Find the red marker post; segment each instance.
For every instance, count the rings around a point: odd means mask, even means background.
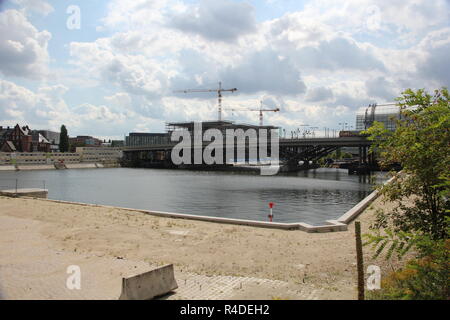
[[[274,204],[273,202],[269,202],[269,207],[270,209],[269,216],[268,216],[271,223],[273,219],[273,213],[272,211]]]

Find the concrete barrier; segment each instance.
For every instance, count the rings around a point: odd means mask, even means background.
[[[119,300],[149,300],[168,293],[178,288],[174,275],[174,268],[172,263],[132,277],[122,279],[122,291]]]
[[[74,164],[65,164],[66,168],[69,169],[82,169],[97,168],[96,164],[94,163],[78,163]]]
[[[20,165],[18,166],[18,170],[22,171],[31,170],[55,170],[55,166],[53,164],[51,165]]]
[[[0,171],[15,171],[16,169],[14,165],[0,165]]]

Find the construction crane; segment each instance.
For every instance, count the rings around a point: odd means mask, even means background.
[[[273,109],[263,109],[263,103],[264,102],[260,101],[260,108],[258,109],[240,109],[232,108],[228,110],[235,111],[246,111],[255,112],[259,112],[260,127],[261,126],[263,126],[263,112],[279,112],[280,110],[278,107]]]
[[[217,92],[218,96],[218,120],[222,122],[222,92],[234,92],[238,90],[237,88],[228,89],[224,89],[222,88],[222,84],[220,81],[218,89],[194,89],[178,90],[173,92],[178,93],[185,93],[206,92]]]

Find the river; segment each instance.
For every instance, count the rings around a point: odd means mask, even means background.
[[[268,202],[274,202],[274,222],[304,222],[316,225],[321,224],[326,220],[338,218],[370,193],[374,187],[373,182],[381,183],[383,175],[364,176],[348,175],[346,170],[323,168],[276,176],[263,176],[239,173],[151,169],[113,168],[109,169],[83,169],[0,172],[0,189],[14,188],[17,178],[19,188],[32,187],[49,189],[49,199],[73,201],[169,212],[268,221]]]

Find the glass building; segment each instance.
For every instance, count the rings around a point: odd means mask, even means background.
[[[386,129],[395,130],[395,120],[400,119],[400,110],[399,106],[395,105],[382,105],[378,106],[376,104],[366,107],[362,107],[357,111],[356,120],[356,124],[355,129],[359,131],[364,130],[370,127],[375,121],[383,123]]]
[[[169,135],[166,133],[130,133],[129,136],[125,136],[125,145],[128,146],[142,146],[157,145],[161,145],[170,143]]]

